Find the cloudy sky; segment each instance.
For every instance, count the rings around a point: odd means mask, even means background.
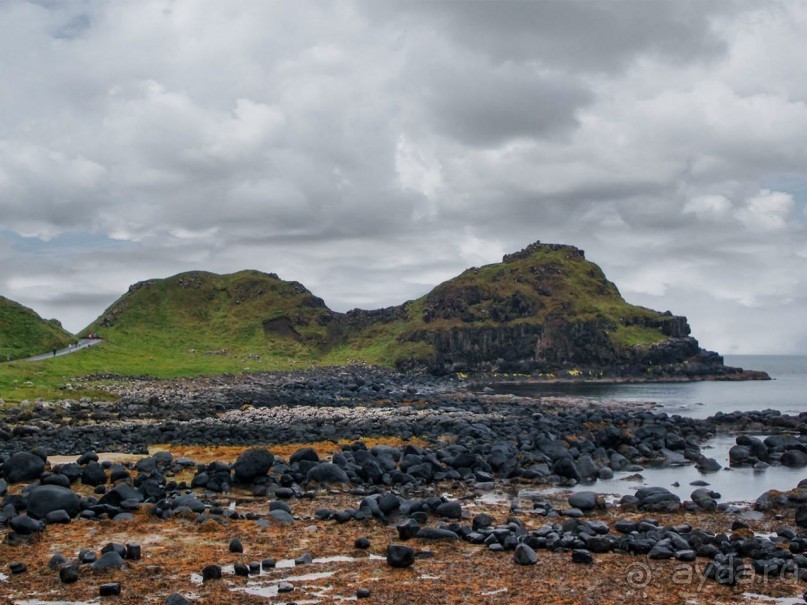
[[[222,273],[252,267],[302,282],[336,310],[388,306],[418,296],[469,266],[492,263],[536,240],[575,244],[601,265],[628,301],[688,316],[701,345],[725,353],[807,353],[807,68],[804,59],[807,4],[793,1],[739,2],[666,0],[444,2],[172,0],[0,1],[0,293],[79,331],[136,281],[198,268]]]

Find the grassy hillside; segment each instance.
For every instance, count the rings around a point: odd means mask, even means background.
[[[573,325],[591,322],[605,327],[610,344],[617,350],[658,343],[668,338],[674,330],[669,324],[682,319],[627,303],[597,265],[584,259],[582,251],[570,246],[535,244],[518,253],[506,256],[503,262],[467,270],[458,276],[437,286],[426,296],[406,304],[388,320],[372,323],[329,354],[328,359],[338,362],[350,357],[390,365],[409,359],[427,359],[436,352],[423,336],[431,333],[487,328],[542,326],[557,319]]]
[[[322,300],[315,297],[299,283],[280,280],[277,276],[254,271],[244,271],[229,275],[219,275],[203,272],[184,273],[167,279],[146,281],[136,284],[82,333],[95,332],[111,343],[123,344],[135,354],[151,353],[163,358],[168,351],[174,359],[178,355],[189,360],[189,368],[207,364],[197,360],[207,357],[252,358],[256,360],[268,360],[281,365],[292,360],[302,362],[314,360],[328,341],[328,326],[333,316]]]
[[[299,283],[281,281],[277,276],[248,270],[226,276],[198,271],[137,283],[81,333],[96,332],[106,342],[89,350],[40,363],[14,363],[0,366],[0,397],[13,402],[24,398],[65,396],[61,389],[68,383],[86,393],[77,377],[95,374],[143,375],[169,377],[285,369],[364,362],[394,367],[449,367],[458,360],[472,364],[510,356],[518,364],[538,356],[552,363],[608,364],[672,337],[690,333],[685,319],[628,304],[598,266],[586,260],[581,250],[570,246],[535,244],[504,258],[502,262],[468,270],[439,286],[420,299],[383,310],[334,313]],[[39,341],[32,351],[48,350],[52,345]],[[40,320],[38,325],[57,328]]]
[[[54,348],[60,348],[67,345],[73,338],[71,334],[64,330],[59,323],[53,320],[44,320],[32,310],[6,298],[0,296],[0,361],[23,358],[45,352]]]

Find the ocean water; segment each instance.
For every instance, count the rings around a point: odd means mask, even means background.
[[[774,379],[769,381],[743,381],[739,382],[717,381],[682,383],[590,384],[549,384],[506,386],[496,390],[520,395],[547,396],[556,395],[568,395],[596,399],[612,399],[659,403],[667,413],[700,418],[705,418],[719,412],[761,410],[771,408],[789,414],[796,414],[807,410],[807,356],[743,356],[725,356],[726,365],[749,369],[766,371]]]
[[[762,410],[770,408],[789,414],[807,413],[807,356],[725,356],[726,365],[768,372],[773,380],[765,381],[626,384],[603,385],[591,384],[531,385],[512,388],[503,387],[502,392],[533,396],[566,395],[596,399],[611,399],[658,403],[665,412],[698,418],[705,418],[719,412]],[[571,491],[590,490],[617,495],[631,494],[641,486],[664,486],[686,500],[695,488],[689,483],[698,480],[708,481],[711,489],[720,493],[722,502],[752,501],[769,489],[788,490],[796,486],[800,480],[807,478],[807,469],[793,469],[785,467],[772,467],[761,473],[749,468],[730,469],[703,475],[692,465],[679,467],[647,468],[641,473],[642,479],[638,481],[625,479],[634,473],[616,473],[615,479],[594,484],[577,486]],[[702,446],[704,455],[714,458],[726,468],[729,464],[728,450],[735,442],[733,436],[719,435]]]

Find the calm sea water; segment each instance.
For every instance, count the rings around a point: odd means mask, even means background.
[[[774,380],[768,381],[668,383],[616,384],[551,384],[504,387],[502,391],[522,395],[548,396],[553,395],[570,395],[595,399],[614,399],[645,402],[649,401],[659,403],[666,412],[699,418],[705,418],[719,411],[777,409],[784,413],[795,414],[807,410],[807,356],[744,356],[726,356],[725,361],[727,365],[768,372]]]
[[[508,389],[515,394],[548,395],[570,395],[600,399],[613,399],[659,403],[665,412],[705,419],[719,411],[776,409],[788,414],[797,414],[807,410],[807,356],[725,356],[726,365],[768,372],[773,381],[632,384],[601,385],[587,384],[557,385],[533,385]],[[658,469],[648,468],[641,473],[643,481],[625,480],[629,473],[617,473],[613,480],[577,486],[574,491],[589,489],[619,495],[630,493],[643,486],[658,485],[666,487],[684,499],[688,499],[693,487],[688,484],[696,480],[708,480],[712,489],[722,494],[722,501],[746,501],[755,499],[769,489],[787,490],[793,488],[802,479],[807,478],[807,469],[792,469],[784,467],[772,467],[764,472],[755,472],[751,468],[726,470],[704,475],[692,466]],[[729,463],[728,450],[734,443],[734,437],[719,436],[704,445],[704,454],[717,460],[726,468]]]

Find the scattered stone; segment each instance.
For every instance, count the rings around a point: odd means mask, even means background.
[[[522,543],[515,548],[514,557],[515,562],[520,565],[535,565],[537,562],[537,556],[534,550],[526,544]]]
[[[202,579],[204,583],[210,580],[217,580],[221,579],[222,575],[222,568],[218,565],[212,564],[204,567],[202,571]]]
[[[124,560],[118,552],[114,551],[108,551],[100,556],[95,562],[91,564],[92,569],[95,571],[110,569],[121,569],[124,565]]]
[[[257,478],[265,476],[272,466],[274,462],[274,457],[266,448],[252,448],[242,453],[238,458],[233,466],[234,473],[237,480],[243,483],[250,483]]]
[[[116,582],[112,583],[102,584],[99,588],[99,596],[103,597],[112,596],[119,596],[121,593],[121,584]]]
[[[594,561],[592,553],[588,550],[584,549],[574,549],[572,552],[572,562],[578,564],[592,564]]]
[[[392,544],[387,547],[386,556],[387,563],[390,567],[397,568],[404,568],[409,567],[414,564],[415,554],[413,549],[404,545]]]
[[[78,566],[74,565],[70,565],[61,568],[59,572],[59,576],[60,580],[63,584],[71,584],[77,582],[79,578],[79,573]]]
[[[27,572],[27,567],[24,563],[18,562],[13,562],[9,564],[9,568],[10,572],[14,575],[18,575]]]
[[[229,552],[234,553],[243,553],[244,549],[241,541],[237,538],[232,538],[229,544]]]

